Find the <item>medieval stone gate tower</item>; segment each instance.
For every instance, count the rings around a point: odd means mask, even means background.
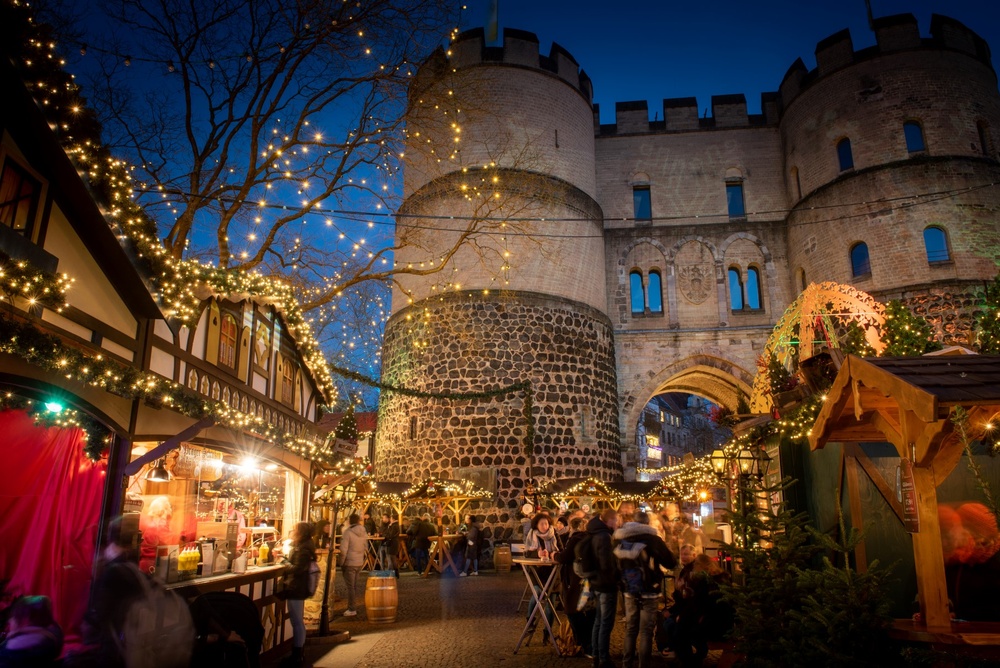
[[[404,202],[396,236],[405,235],[410,248],[396,262],[427,262],[427,249],[448,247],[458,233],[472,225],[486,231],[445,261],[445,269],[421,279],[404,278],[393,294],[393,313],[386,329],[382,379],[431,392],[487,390],[527,380],[532,381],[537,435],[531,457],[522,444],[527,423],[521,417],[522,397],[449,402],[384,393],[380,409],[376,465],[380,478],[410,480],[432,474],[444,477],[495,470],[502,506],[513,507],[528,477],[621,477],[621,463],[613,332],[606,310],[603,214],[596,200],[595,152],[590,83],[571,56],[556,45],[548,57],[540,56],[535,37],[507,29],[504,48],[484,48],[482,30],[467,33],[453,45],[450,58],[440,52],[422,66],[411,92]],[[493,521],[510,518],[503,510]]]
[[[711,117],[701,116],[695,98],[667,99],[653,122],[645,101],[617,103],[614,124],[600,124],[589,81],[569,54],[556,45],[542,57],[534,34],[505,29],[503,48],[484,46],[482,31],[470,31],[425,64],[414,82],[404,205],[396,234],[425,249],[447,247],[471,219],[495,223],[486,235],[446,262],[446,270],[421,279],[401,278],[385,338],[384,379],[431,391],[486,389],[530,378],[534,382],[538,431],[534,477],[619,476],[622,458],[635,463],[637,420],[650,397],[669,390],[694,393],[730,407],[749,389],[758,355],[784,309],[807,284],[828,281],[851,284],[883,301],[900,297],[935,326],[943,340],[960,343],[969,335],[971,294],[1000,266],[1000,98],[987,44],[965,25],[936,15],[925,38],[911,14],[875,20],[876,45],[857,51],[845,30],[818,43],[815,70],[794,62],[775,92],[762,94],[760,114],[748,114],[744,95],[713,96]],[[399,480],[495,467],[507,501],[528,474],[517,401],[496,400],[450,405],[383,395],[375,461],[379,476]],[[428,252],[413,250],[399,262],[427,262]]]

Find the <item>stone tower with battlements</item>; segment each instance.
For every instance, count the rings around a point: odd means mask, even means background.
[[[996,275],[1000,261],[1000,97],[987,43],[958,21],[935,15],[925,38],[911,14],[876,19],[876,45],[856,51],[846,30],[818,43],[815,70],[794,62],[775,92],[762,95],[760,114],[748,114],[743,94],[713,96],[711,117],[701,118],[694,98],[667,99],[653,122],[646,101],[617,103],[615,124],[600,124],[589,81],[569,54],[554,44],[549,57],[539,56],[535,35],[506,29],[503,48],[484,46],[482,31],[471,31],[423,65],[415,81],[402,234],[417,233],[448,240],[460,228],[436,216],[516,221],[517,234],[488,234],[471,250],[450,258],[447,272],[411,281],[395,293],[384,353],[384,378],[429,389],[466,389],[530,378],[535,382],[538,426],[534,476],[566,477],[627,475],[638,462],[636,428],[644,406],[656,393],[690,392],[731,407],[750,389],[757,359],[775,323],[805,285],[829,280],[851,284],[883,300],[901,298],[932,323],[947,342],[966,342],[971,327],[973,291]],[[527,474],[527,461],[517,449],[516,401],[446,406],[387,395],[382,397],[376,465],[379,476],[399,480],[478,468],[497,469],[501,490],[516,490]],[[497,187],[494,207],[482,207],[489,184]],[[440,99],[461,98],[445,115]]]

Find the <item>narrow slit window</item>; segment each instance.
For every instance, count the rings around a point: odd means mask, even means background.
[[[747,272],[746,298],[747,302],[747,308],[752,309],[762,309],[762,298],[759,271],[756,267],[750,267]]]
[[[634,271],[630,273],[630,291],[631,313],[643,313],[645,309],[644,289],[642,275],[639,271]]]
[[[849,138],[842,138],[837,145],[837,152],[839,163],[840,171],[846,171],[854,168],[854,166],[851,142]]]
[[[651,271],[649,274],[648,289],[648,302],[649,310],[653,313],[663,313],[662,296],[662,285],[660,273],[657,271]]]
[[[634,212],[634,218],[638,221],[650,221],[652,218],[651,205],[651,195],[649,186],[637,186],[633,188]]]
[[[904,136],[908,153],[922,152],[926,150],[923,132],[920,123],[913,121],[908,121],[903,124]]]
[[[742,182],[727,182],[726,189],[728,213],[731,219],[738,218],[745,218],[746,214],[745,207],[743,184]]]
[[[744,306],[743,293],[743,285],[739,269],[731,267],[728,271],[728,278],[730,294],[730,307],[732,311],[737,311],[742,310]]]

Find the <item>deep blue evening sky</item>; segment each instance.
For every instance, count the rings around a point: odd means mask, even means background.
[[[633,0],[614,2],[590,0],[499,0],[499,26],[531,31],[538,36],[542,53],[546,55],[553,40],[569,51],[592,79],[602,123],[613,123],[615,101],[648,100],[651,115],[662,108],[662,98],[697,96],[701,115],[710,106],[711,95],[745,93],[750,114],[760,112],[760,92],[776,91],[786,71],[799,56],[810,70],[815,66],[815,43],[841,29],[850,28],[855,50],[876,43],[868,26],[864,0],[786,0],[689,2]],[[1000,52],[1000,3],[996,0],[871,0],[875,17],[904,13],[916,15],[922,36],[929,36],[931,14],[938,13],[958,19],[985,39],[991,46],[995,68]],[[485,25],[490,0],[470,0],[463,16],[462,29]]]

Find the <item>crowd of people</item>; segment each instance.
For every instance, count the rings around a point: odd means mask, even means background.
[[[654,643],[664,655],[676,658],[682,666],[700,666],[707,654],[709,641],[723,638],[732,626],[732,612],[721,596],[721,588],[728,577],[715,560],[704,554],[702,533],[675,510],[661,515],[649,514],[625,504],[619,511],[607,510],[590,516],[580,510],[554,518],[544,511],[533,516],[525,536],[526,555],[552,559],[560,568],[561,598],[575,642],[586,656],[592,658],[595,668],[613,667],[609,644],[620,606],[624,609],[625,638],[622,664],[624,668],[644,668],[650,664]]]

